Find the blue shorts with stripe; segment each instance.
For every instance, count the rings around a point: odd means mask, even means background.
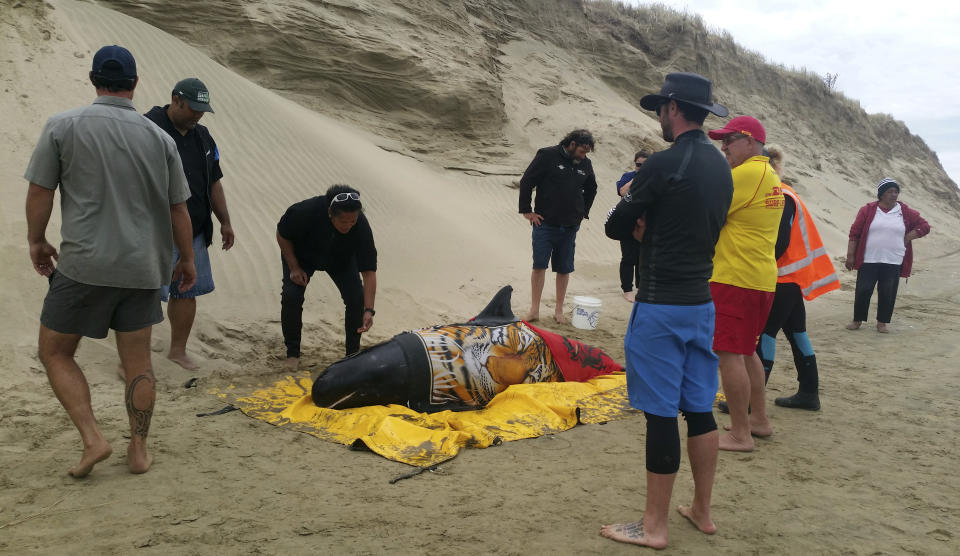
[[[663,417],[676,417],[680,410],[691,412],[711,412],[718,388],[718,358],[712,350],[715,309],[712,301],[701,305],[664,305],[635,302],[624,341],[628,396],[632,407]]]

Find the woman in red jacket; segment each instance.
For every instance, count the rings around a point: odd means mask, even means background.
[[[850,230],[847,256],[845,265],[848,270],[858,269],[855,296],[853,321],[845,327],[850,330],[859,329],[862,322],[866,321],[869,304],[875,287],[878,293],[877,332],[887,333],[892,315],[900,277],[909,278],[912,266],[913,254],[911,244],[913,240],[929,234],[930,226],[917,211],[897,200],[900,190],[899,183],[890,178],[885,178],[878,183],[878,200],[867,204],[860,209]]]

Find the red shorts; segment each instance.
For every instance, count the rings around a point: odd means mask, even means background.
[[[732,285],[710,282],[710,288],[716,312],[713,350],[748,355],[755,353],[758,340],[765,327],[774,297],[774,292],[769,292],[742,288]]]

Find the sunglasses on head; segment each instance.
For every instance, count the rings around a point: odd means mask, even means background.
[[[350,200],[359,201],[360,197],[359,193],[353,192],[343,192],[345,193],[340,193],[334,196],[330,204],[338,202],[344,202]]]

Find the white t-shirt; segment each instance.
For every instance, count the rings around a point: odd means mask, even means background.
[[[875,216],[869,228],[864,258],[864,263],[881,263],[898,265],[902,264],[905,251],[904,239],[905,235],[905,225],[901,206],[898,202],[889,212],[884,212],[878,205]]]

